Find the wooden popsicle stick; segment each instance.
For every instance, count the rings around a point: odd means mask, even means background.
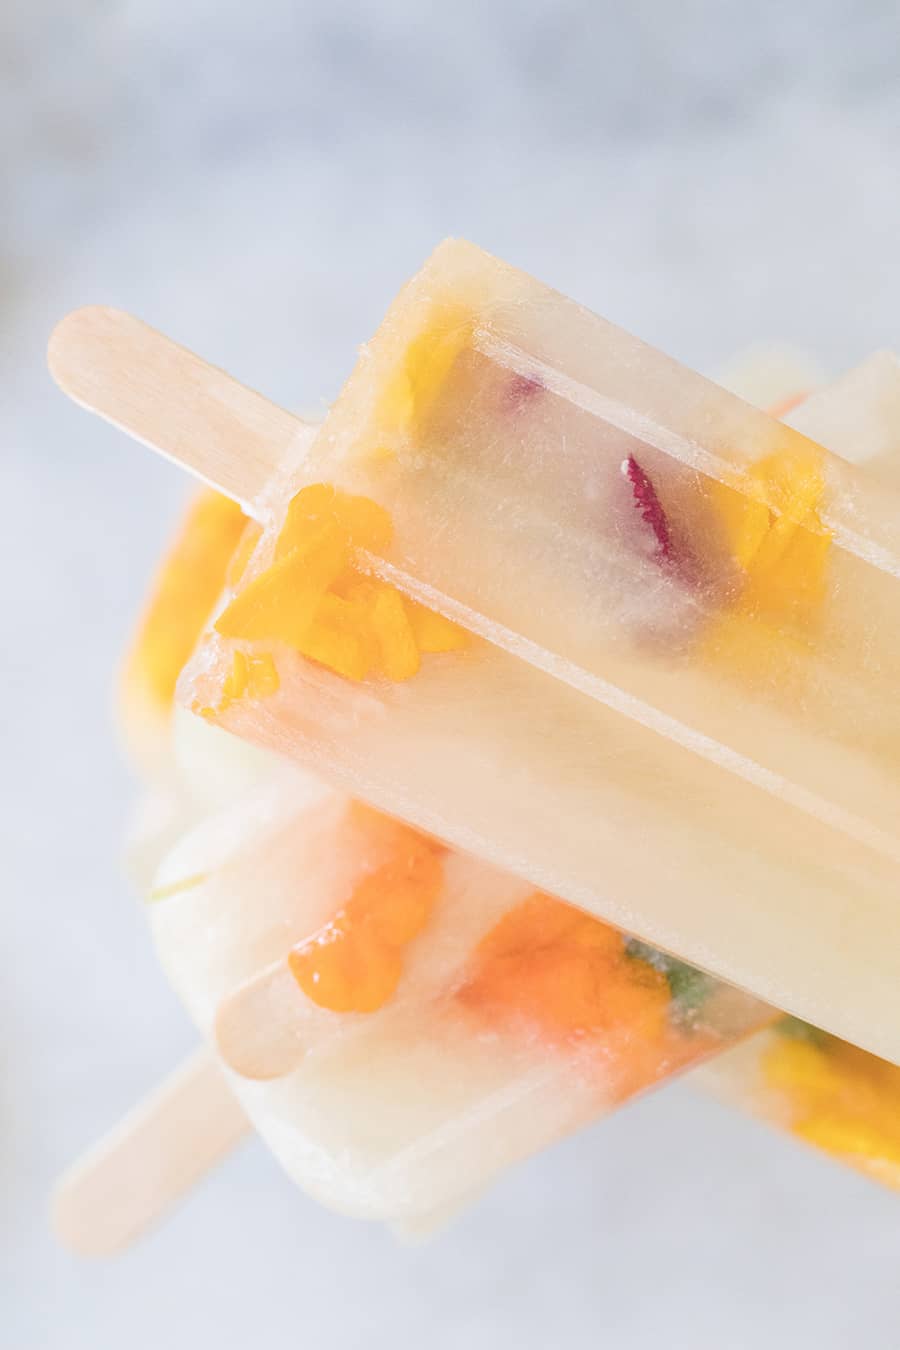
[[[263,1081],[285,1076],[302,1063],[308,1045],[309,1019],[309,1003],[293,976],[286,958],[251,977],[220,1004],[215,1021],[215,1037],[217,1050],[226,1064],[243,1077]]]
[[[177,1202],[200,1177],[228,1154],[252,1128],[211,1053],[204,1047],[193,1054],[60,1179],[54,1194],[52,1210],[53,1227],[60,1240],[75,1253],[85,1256],[110,1256],[122,1250]]]
[[[237,502],[251,515],[261,490],[277,468],[291,443],[306,430],[311,438],[315,429],[125,312],[102,306],[89,306],[70,313],[54,329],[48,347],[48,366],[57,384],[73,400],[175,462]]]

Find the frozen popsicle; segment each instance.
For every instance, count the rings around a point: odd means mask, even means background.
[[[602,923],[471,857],[442,850],[404,826],[382,819],[330,792],[296,802],[281,787],[267,799],[259,793],[199,826],[164,859],[150,895],[149,917],[163,965],[202,1031],[212,1035],[245,1111],[296,1182],[327,1205],[357,1216],[419,1227],[481,1189],[497,1171],[773,1019],[768,1008],[628,939]]]
[[[154,730],[154,756],[138,755],[154,795],[168,800],[171,836],[142,834],[135,876],[147,878],[148,911],[165,967],[200,1027],[242,1077],[223,1078],[210,1058],[198,1055],[63,1180],[55,1207],[57,1230],[80,1252],[106,1253],[135,1236],[247,1128],[241,1101],[294,1178],[328,1204],[420,1233],[509,1164],[771,1020],[772,1012],[563,905],[471,858],[452,856],[407,828],[347,802],[284,763],[171,706],[172,656],[194,622],[197,636],[204,616],[200,597],[189,594],[195,569],[202,584],[239,566],[230,514],[205,491],[194,503],[162,568],[127,663],[122,703],[127,745],[142,748]]]
[[[408,1188],[407,1199],[392,1217],[393,1190],[382,1190],[376,1209],[380,1217],[416,1228],[429,1221],[425,1214],[410,1218],[409,1195],[437,1196],[438,1212],[459,1203],[460,1196],[524,1151],[530,1151],[676,1069],[714,1051],[770,1015],[746,1001],[725,998],[710,979],[622,939],[606,928],[545,897],[530,896],[507,912],[481,944],[471,947],[471,922],[478,927],[490,920],[494,895],[482,911],[449,908],[449,924],[438,944],[464,954],[456,969],[473,968],[458,987],[463,1004],[475,1018],[459,1042],[463,1082],[479,1059],[479,1039],[496,1024],[513,1042],[504,1046],[503,1071],[523,1059],[521,1042],[538,1036],[554,1059],[536,1079],[529,1073],[511,1085],[498,1073],[479,1082],[473,1101],[460,1100],[454,1120],[445,1119],[429,1141],[415,1135],[423,1108],[415,1089],[427,1084],[420,1071],[411,1081],[409,1064],[396,1043],[383,1056],[385,1080],[395,1086],[396,1107],[384,1132],[382,1162],[373,1170]],[[284,1110],[284,1094],[273,1109],[256,1102],[261,1130],[273,1130],[290,1172],[308,1185],[310,1148],[320,1150],[314,1170],[322,1199],[372,1213],[363,1178],[374,1176],[364,1139],[351,1152],[356,1170],[352,1183],[347,1171],[346,1132],[341,1122],[329,1124],[327,1105],[334,1088],[328,1060],[338,1046],[337,1084],[347,1075],[341,1066],[366,1021],[366,1064],[370,1044],[385,1038],[377,1019],[354,1017],[361,1009],[347,1006],[347,964],[324,968],[339,1002],[324,1011],[345,1013],[344,1018],[322,1017],[322,992],[309,987],[317,943],[297,943],[305,967],[294,972],[284,956],[266,964],[222,1001],[219,1020],[226,1054],[253,1076],[272,1078],[304,1064],[301,1078],[325,1064],[324,1087],[315,1087],[315,1102],[326,1107],[317,1123],[316,1112]],[[236,872],[237,881],[217,876],[214,896],[224,893],[224,906],[215,897],[207,914],[201,893],[223,866],[213,847],[213,861],[177,862],[155,891],[154,918],[169,911],[162,925],[164,958],[173,964],[176,981],[202,1025],[211,1023],[216,1001],[203,998],[202,987],[209,982],[209,939],[217,961],[237,942],[239,964],[246,950],[258,961],[258,929],[266,936],[268,907],[233,923],[242,896],[274,889],[276,904],[290,891],[293,872],[283,846],[271,848],[271,813],[250,809],[250,837],[238,847],[258,852],[257,861]],[[148,672],[158,671],[163,654],[171,649],[165,614],[172,613],[175,630],[182,633],[194,606],[183,604],[178,591],[191,577],[186,562],[195,556],[204,522],[215,519],[212,503],[202,500],[194,509],[164,572],[129,665],[129,683],[143,688]],[[241,791],[240,766],[232,739],[182,715],[174,737],[180,774],[192,785],[192,797],[218,803],[223,779],[232,783],[236,799],[253,794],[265,765],[277,765],[270,755],[244,756],[245,782]],[[838,426],[855,398],[861,424],[868,420],[866,441],[855,440],[854,449],[890,451],[890,419],[873,422],[866,409],[886,407],[897,388],[896,363],[882,356],[809,405],[811,415],[822,427],[827,409]],[[398,1021],[396,962],[381,967],[381,998],[368,962],[355,993],[369,999],[368,1014],[385,1009],[389,1028]],[[280,800],[282,812],[300,809],[301,828],[291,842],[299,847],[299,867],[303,870],[304,848],[312,850],[312,876],[321,875],[322,837],[302,822],[309,803],[296,807],[282,791],[269,800]],[[441,962],[424,959],[403,990],[406,1003],[428,1002],[429,978],[441,989]],[[660,981],[647,981],[646,963],[669,984],[670,1012],[683,1034],[690,1026],[691,1036],[659,1038]],[[204,578],[218,553],[221,576],[227,570],[226,515],[220,519],[220,539],[205,536],[208,557],[199,571]],[[360,823],[356,807],[333,838],[341,857],[352,855]],[[431,1018],[416,1016],[416,1035],[424,1032],[423,1048],[442,1045],[445,1018]],[[371,1082],[352,1080],[341,1088],[341,1097],[367,1104]],[[285,923],[302,923],[306,891],[288,898]],[[409,1150],[421,1162],[432,1159],[413,1185],[401,1159]],[[322,1182],[322,1150],[327,1158],[329,1136],[343,1158],[330,1160],[331,1182]],[[243,836],[230,813],[222,836],[231,851]],[[618,980],[610,954],[629,953],[624,968],[638,979]],[[584,1081],[571,1075],[575,1061],[595,1080],[592,1094],[583,1093]],[[394,840],[409,836],[384,822],[377,830],[383,850],[386,830]],[[318,821],[326,839],[335,822],[333,805]],[[449,1135],[453,1164],[454,1190],[444,1165]],[[324,925],[331,940],[349,937],[339,924]],[[440,1120],[442,1096],[432,1088],[428,1094]],[[146,709],[146,701],[126,699],[131,715]],[[373,1119],[385,1119],[376,1084]],[[208,852],[212,838],[208,821],[200,835]],[[235,977],[225,960],[224,988],[230,988]],[[182,894],[188,895],[188,908],[168,906]],[[423,939],[435,946],[426,921]],[[487,1148],[487,1129],[498,1133]],[[114,1172],[122,1198],[121,1169]],[[189,907],[200,903],[199,922]],[[172,689],[175,674],[171,670],[165,687]],[[468,1119],[477,1104],[476,1123]]]
[[[218,1044],[227,1061],[255,1078],[292,1075],[295,1084],[311,1073],[314,1090],[300,1125],[290,1111],[277,1134],[285,1164],[300,1183],[310,1186],[306,1130],[316,1129],[316,1142],[327,1152],[329,1138],[355,1160],[357,1185],[364,1176],[405,1177],[404,1153],[429,1163],[406,1187],[409,1196],[430,1197],[439,1213],[487,1180],[491,1172],[678,1068],[719,1051],[729,1038],[770,1019],[768,1011],[737,999],[696,971],[666,960],[546,897],[530,897],[510,909],[477,946],[471,936],[492,919],[495,895],[468,911],[451,889],[443,900],[448,928],[438,942],[455,954],[449,969],[475,965],[476,975],[447,977],[448,966],[428,959],[394,991],[377,1019],[353,1019],[342,1029],[310,1005],[309,970],[292,969],[289,957],[265,963],[218,1005]],[[809,403],[804,417],[823,434],[828,419],[839,430],[849,402],[858,404],[860,425],[869,421],[866,438],[854,442],[856,453],[880,456],[885,469],[899,449],[900,424],[891,416],[873,420],[865,410],[886,405],[900,386],[896,361],[880,356]],[[426,1141],[420,1137],[423,1085],[428,1093],[428,1119],[440,1114],[441,1092],[393,1037],[410,1000],[424,1063],[429,1045],[441,1049],[440,1068],[464,1083],[474,1063],[483,1061],[482,1037],[504,1033],[495,1070],[478,1087],[472,1103],[454,1098],[454,1114]],[[666,973],[674,1019],[694,1019],[693,1032],[679,1050],[670,1042],[663,1062],[658,1041],[659,988],[647,987],[645,971],[620,987],[622,1025],[618,1025],[616,981],[605,961],[623,948]],[[183,962],[188,985],[196,976],[190,932],[209,932],[220,915],[224,933],[243,886],[224,881],[225,905],[215,896],[198,921],[180,906],[154,912],[175,928],[163,947]],[[362,1142],[349,1145],[346,1125],[329,1116],[327,1106],[337,1083],[340,1108],[351,1102],[370,1120],[382,1121],[382,1145],[389,1150],[403,1144],[399,1157],[388,1150],[374,1166]],[[478,1017],[464,1028],[455,1057],[447,1053],[445,999],[429,1010],[427,990],[441,987],[442,978]],[[552,1058],[537,1085],[525,1070],[526,1091],[510,1095],[507,1073],[536,1035]],[[383,1084],[367,1073],[374,1058],[390,1084],[391,1111],[385,1113]],[[381,1217],[391,1218],[397,1192],[380,1192]],[[194,877],[205,869],[190,858],[174,868]],[[307,963],[317,944],[306,941],[293,948]],[[442,1166],[448,1132],[454,1145],[450,1172]],[[321,1154],[315,1168],[321,1199],[336,1201],[321,1184]],[[336,1010],[346,1009],[346,979],[340,980]],[[401,1207],[393,1222],[424,1222]],[[195,1011],[202,1023],[212,1017],[212,1003]],[[436,935],[426,926],[419,941],[435,944]],[[369,971],[360,982],[364,996],[372,992]],[[361,1035],[365,1052],[353,1057],[352,1044]],[[264,1133],[272,1124],[264,1112],[257,1120]],[[378,1054],[387,1023],[389,1051]],[[595,1095],[583,1095],[593,1071]],[[325,924],[327,939],[344,936]],[[345,859],[354,849],[343,845],[339,851]],[[504,1113],[497,1124],[498,1096]],[[221,985],[233,986],[233,972]],[[543,1114],[552,1098],[552,1116]]]
[[[137,406],[128,394],[129,329],[99,378],[89,315],[58,332],[52,359],[62,383],[142,436],[185,459],[247,503],[266,525],[260,544],[183,684],[184,697],[216,723],[325,772],[340,787],[802,1017],[888,1057],[900,1058],[897,804],[900,521],[893,489],[470,244],[449,241],[399,296],[310,449],[292,454],[281,427],[269,455],[278,472],[263,491],[258,452],[242,486],[239,442],[180,384],[178,406],[192,420],[189,440],[173,436],[163,401]],[[194,377],[152,355],[145,340],[140,388]]]
[[[229,1080],[251,1118],[298,1182],[338,1209],[417,1229],[457,1205],[501,1168],[773,1019],[767,1008],[625,938],[600,923],[473,858],[451,854],[413,831],[343,799],[269,755],[232,762],[224,775],[215,767],[235,752],[231,736],[181,713],[168,733],[175,775],[207,809],[203,818],[182,814],[184,837],[162,857],[149,892],[148,913],[164,967],[198,1024],[238,1076]],[[125,682],[140,687],[166,651],[166,613],[177,608],[182,632],[190,611],[177,600],[194,550],[212,505],[202,499],[190,514],[140,628]],[[126,697],[127,714],[146,717],[146,705]],[[219,780],[231,783],[230,805],[221,806]]]

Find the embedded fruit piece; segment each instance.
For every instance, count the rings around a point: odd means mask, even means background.
[[[850,1119],[840,1115],[820,1114],[797,1124],[794,1128],[795,1133],[813,1146],[839,1157],[900,1165],[900,1134],[894,1129],[877,1127],[868,1122]]]
[[[408,344],[393,376],[388,379],[376,410],[376,419],[380,426],[390,430],[420,434],[459,355],[470,344],[474,325],[474,318],[470,311],[460,306],[444,306],[433,310],[424,326]]]
[[[823,1032],[804,1037],[782,1024],[761,1063],[766,1084],[781,1095],[787,1108],[789,1129],[808,1143],[861,1166],[900,1165],[900,1068]]]
[[[381,583],[376,589],[371,609],[371,623],[378,650],[379,668],[388,679],[397,682],[409,679],[418,672],[420,665],[419,651],[403,598],[395,588]]]
[[[391,543],[392,525],[388,512],[372,499],[346,493],[329,484],[312,484],[300,490],[292,499],[276,545],[276,560],[297,548],[306,548],[309,540],[316,537],[318,528],[328,523],[341,531],[350,547],[366,549],[376,553],[383,553]]]
[[[665,976],[645,961],[628,956],[622,934],[556,899],[537,893],[506,915],[479,945],[475,955],[473,975],[460,992],[463,1002],[495,1017],[511,1017],[536,1021],[552,1039],[597,1037],[625,1026],[653,1045],[666,1031],[670,994]]]
[[[733,557],[748,581],[742,598],[778,618],[793,606],[797,598],[819,599],[830,537],[817,515],[825,487],[821,465],[814,457],[771,455],[760,461],[748,473],[745,493],[716,483],[713,494]]]
[[[671,562],[673,554],[672,539],[667,517],[655,488],[649,477],[633,456],[629,455],[622,465],[622,471],[631,486],[633,501],[643,520],[652,532],[656,542],[656,559],[661,562]]]
[[[169,714],[179,673],[189,658],[223,588],[229,564],[248,522],[239,507],[225,496],[205,488],[196,495],[161,566],[140,624],[125,668],[124,693],[127,700],[138,694],[158,713]]]
[[[335,1012],[373,1012],[385,1005],[394,994],[402,974],[404,949],[425,927],[441,890],[443,870],[438,850],[421,836],[399,827],[395,856],[359,881],[347,903],[320,932],[288,954],[289,969],[302,990],[317,1005]]]
[[[815,459],[772,455],[763,460],[750,471],[746,495],[716,484],[713,495],[733,558],[741,573],[741,588],[734,605],[718,617],[705,634],[702,650],[706,658],[749,685],[778,691],[780,698],[800,697],[808,665],[810,630],[823,603],[831,537],[819,520],[818,509],[825,488],[821,466]]]
[[[346,538],[333,521],[319,522],[302,542],[251,581],[230,603],[216,621],[215,628],[222,636],[252,640],[280,640],[293,647],[298,647],[306,637],[321,600],[347,566],[349,555]]]
[[[402,973],[402,952],[396,947],[386,946],[363,927],[356,928],[337,920],[313,941],[288,955],[289,968],[296,982],[311,1001],[330,1011],[369,1013],[377,1011],[394,995]]]
[[[390,544],[392,527],[388,513],[378,503],[325,484],[312,484],[300,490],[292,499],[276,543],[274,561],[238,592],[214,623],[221,636],[251,641],[282,641],[301,654],[344,677],[358,681],[375,672],[396,683],[410,678],[420,670],[420,652],[449,652],[465,646],[469,638],[457,625],[405,599],[394,586],[361,573],[357,549],[383,554]],[[234,697],[227,692],[221,711]]]
[[[239,699],[246,697],[253,699],[265,698],[277,692],[280,682],[272,654],[255,654],[238,650],[233,653],[232,668],[223,682],[221,698],[215,708],[202,707],[195,710],[207,719],[225,711],[230,705]]]
[[[374,661],[374,649],[367,630],[366,616],[357,604],[333,594],[326,594],[317,608],[315,617],[306,636],[295,645],[301,653],[343,676],[356,681],[364,679],[371,671]]]
[[[405,600],[409,620],[415,640],[420,652],[432,654],[460,650],[469,645],[469,636],[466,630],[440,614],[416,602]]]
[[[590,1072],[606,1105],[624,1100],[680,1068],[700,1060],[721,1044],[716,1032],[686,1013],[673,991],[659,954],[649,947],[638,949],[616,930],[560,901],[538,892],[509,912],[477,946],[469,977],[457,992],[457,1000],[489,1026],[506,1025],[519,1035],[537,1032],[553,1046],[587,1055]]]

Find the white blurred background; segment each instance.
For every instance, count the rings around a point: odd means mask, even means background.
[[[129,308],[281,402],[315,412],[332,396],[395,289],[444,234],[464,234],[706,371],[755,339],[779,338],[811,351],[834,373],[881,345],[900,347],[900,17],[895,0],[801,0],[756,4],[692,0],[457,0],[445,9],[417,0],[256,0],[6,0],[0,6],[0,431],[4,472],[2,909],[0,927],[0,1345],[11,1350],[354,1348],[649,1347],[895,1350],[900,1342],[900,1200],[680,1088],[658,1094],[505,1177],[479,1204],[429,1247],[404,1249],[383,1233],[328,1215],[291,1188],[255,1141],[201,1187],[170,1223],[115,1265],[81,1265],[53,1245],[45,1205],[53,1175],[177,1060],[193,1035],[155,965],[138,904],[121,879],[116,857],[133,789],[114,744],[108,699],[113,671],[145,583],[186,490],[177,472],[66,403],[44,374],[43,349],[51,324],[73,305],[101,301]]]

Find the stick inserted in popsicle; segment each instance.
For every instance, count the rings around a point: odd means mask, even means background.
[[[197,1051],[100,1141],[59,1180],[53,1199],[53,1225],[58,1238],[75,1253],[86,1256],[110,1256],[124,1249],[173,1206],[250,1131],[250,1125],[213,1056],[205,1048]]]

